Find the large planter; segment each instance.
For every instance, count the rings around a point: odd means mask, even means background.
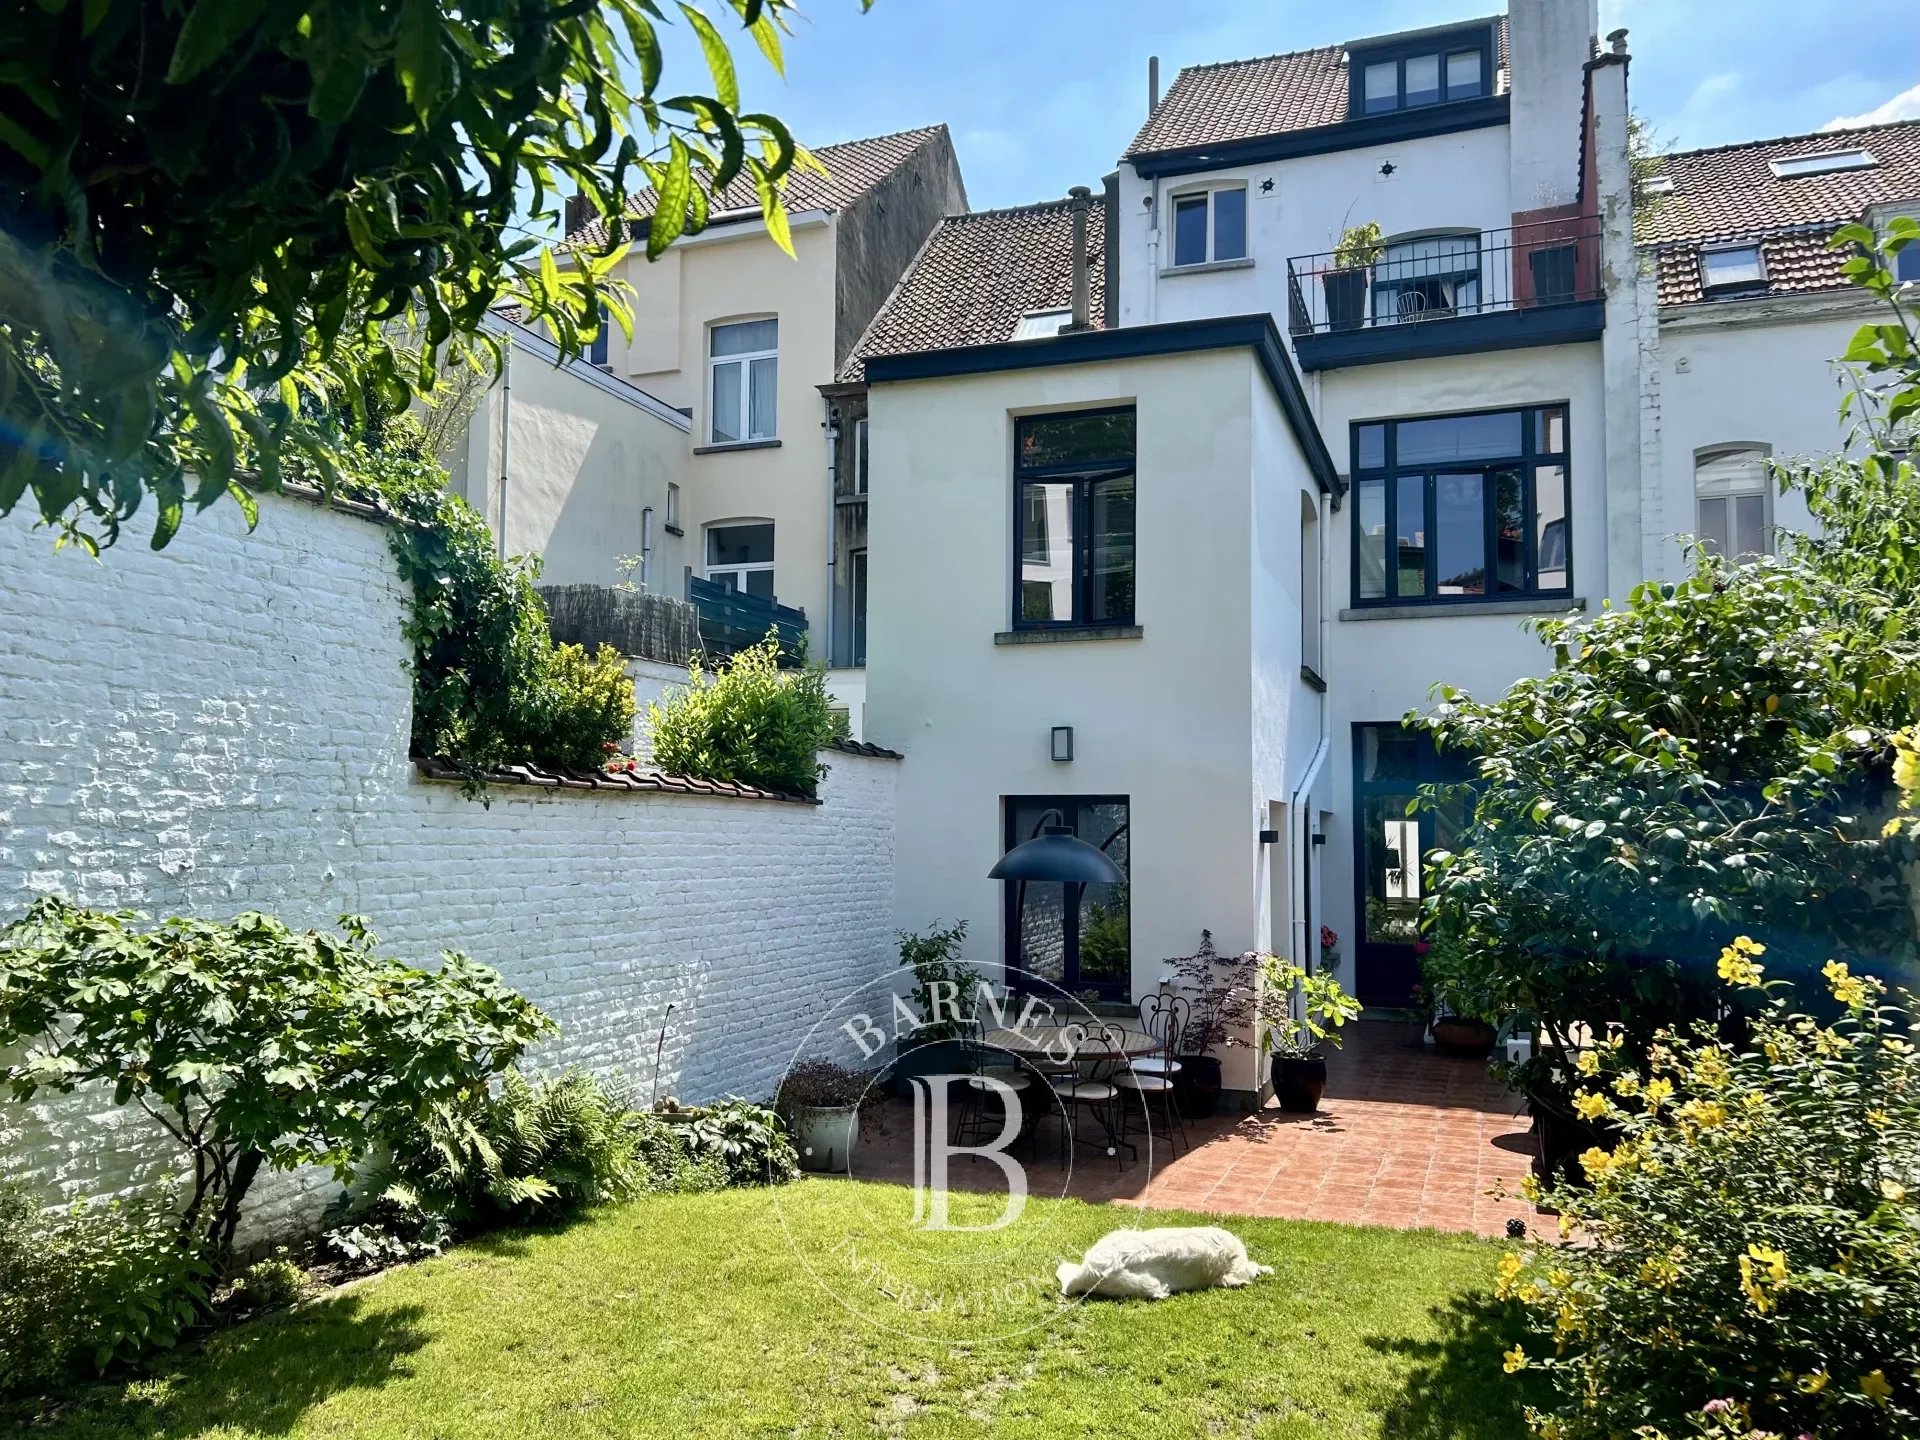
[[[1271,1076],[1274,1090],[1281,1110],[1293,1113],[1312,1113],[1318,1110],[1327,1082],[1327,1064],[1323,1058],[1292,1058],[1275,1055],[1271,1063]]]
[[[1589,1148],[1611,1149],[1618,1139],[1617,1134],[1609,1134],[1574,1115],[1565,1113],[1552,1104],[1530,1095],[1527,1103],[1532,1119],[1533,1175],[1544,1184],[1585,1184],[1584,1171],[1577,1158]]]
[[[914,1091],[912,1082],[919,1077],[938,1074],[956,1075],[970,1073],[970,1059],[966,1046],[958,1039],[936,1039],[908,1045],[900,1050],[892,1066],[891,1079],[895,1093],[910,1099]]]
[[[1367,273],[1364,268],[1327,271],[1322,276],[1329,329],[1337,332],[1350,331],[1360,328],[1365,319]]]
[[[802,1168],[813,1171],[847,1171],[850,1156],[858,1137],[860,1113],[858,1106],[841,1107],[802,1107],[796,1112],[794,1122],[796,1146]]]
[[[1208,1055],[1182,1055],[1177,1058],[1181,1068],[1173,1077],[1175,1096],[1182,1116],[1189,1119],[1205,1119],[1213,1116],[1218,1108],[1222,1086],[1222,1072],[1219,1058]]]
[[[1449,1015],[1435,1019],[1432,1025],[1432,1033],[1436,1047],[1446,1054],[1482,1059],[1491,1052],[1497,1035],[1495,1027],[1484,1021]]]

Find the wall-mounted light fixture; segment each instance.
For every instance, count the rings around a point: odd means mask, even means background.
[[[1051,728],[1051,759],[1056,762],[1071,762],[1074,757],[1074,734],[1072,726],[1056,726]]]
[[[1260,844],[1265,845],[1277,844],[1280,840],[1280,832],[1276,829],[1261,829],[1258,836]]]

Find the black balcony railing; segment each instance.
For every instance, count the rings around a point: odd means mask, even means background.
[[[798,664],[805,650],[808,621],[803,610],[734,590],[720,583],[695,576],[689,571],[686,578],[687,597],[697,612],[701,645],[710,656],[725,656],[763,641],[771,629],[778,634],[783,663]]]
[[[1601,298],[1599,225],[1596,216],[1537,222],[1501,230],[1423,235],[1386,244],[1369,263],[1340,263],[1333,252],[1293,257],[1288,263],[1290,332],[1296,336],[1404,327],[1460,317],[1547,308]]]

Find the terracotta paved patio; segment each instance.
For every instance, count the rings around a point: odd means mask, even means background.
[[[1446,1057],[1421,1044],[1415,1026],[1365,1020],[1349,1027],[1346,1048],[1330,1057],[1328,1088],[1319,1114],[1288,1115],[1271,1104],[1259,1111],[1187,1123],[1192,1146],[1172,1155],[1157,1133],[1150,1153],[1120,1165],[1092,1147],[1080,1149],[1070,1170],[1057,1159],[1054,1127],[1045,1130],[1035,1158],[1018,1148],[1033,1195],[1071,1194],[1087,1200],[1228,1214],[1309,1218],[1403,1228],[1426,1227],[1501,1235],[1512,1217],[1536,1224],[1539,1216],[1517,1193],[1533,1153],[1523,1103],[1488,1076],[1484,1062]],[[870,1118],[853,1167],[859,1178],[908,1181],[912,1174],[910,1110],[897,1101]],[[1005,1183],[992,1165],[956,1158],[948,1183],[963,1188],[997,1189]]]

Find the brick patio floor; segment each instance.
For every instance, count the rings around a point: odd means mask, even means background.
[[[1289,1115],[1270,1104],[1261,1111],[1187,1123],[1191,1146],[1172,1155],[1157,1133],[1151,1151],[1120,1165],[1093,1147],[1081,1148],[1070,1168],[1057,1158],[1054,1127],[1044,1131],[1035,1158],[1016,1150],[1027,1169],[1030,1193],[1160,1208],[1503,1234],[1509,1218],[1535,1222],[1537,1213],[1517,1193],[1532,1156],[1524,1103],[1488,1076],[1484,1062],[1445,1057],[1422,1045],[1413,1025],[1364,1020],[1348,1027],[1346,1047],[1330,1056],[1328,1090],[1317,1115]],[[867,1124],[853,1170],[861,1178],[907,1182],[912,1176],[910,1109],[904,1101],[887,1104]],[[959,1188],[998,1189],[1005,1183],[993,1165],[956,1158],[948,1182]],[[1505,1199],[1489,1193],[1504,1185]]]

